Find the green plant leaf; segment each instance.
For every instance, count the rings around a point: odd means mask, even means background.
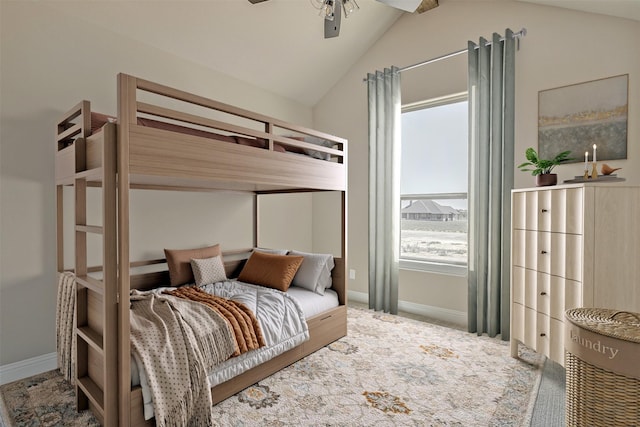
[[[534,148],[530,147],[526,150],[525,155],[525,156],[531,163],[536,164],[538,161],[538,157],[537,153]]]
[[[555,166],[574,159],[570,158],[569,159],[570,151],[564,151],[555,156],[553,159],[540,159],[537,152],[533,147],[528,147],[525,152],[525,156],[528,161],[518,166],[522,171],[531,172],[534,177],[541,174],[547,174],[551,173]],[[530,167],[535,167],[535,169],[530,169]]]

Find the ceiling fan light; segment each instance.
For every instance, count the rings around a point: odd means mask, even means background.
[[[342,4],[345,15],[346,19],[347,18],[353,13],[359,10],[360,9],[358,4],[357,4],[356,0],[342,0]]]
[[[333,21],[335,16],[334,11],[334,0],[324,0],[320,8],[320,13],[318,14],[324,18],[324,19],[329,21]]]

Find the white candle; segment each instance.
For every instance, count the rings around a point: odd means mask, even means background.
[[[597,147],[595,143],[593,146],[593,162],[595,163],[597,161],[596,156],[596,149]]]
[[[584,170],[587,171],[588,169],[588,151],[585,152],[585,157]]]

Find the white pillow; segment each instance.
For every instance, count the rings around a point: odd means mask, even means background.
[[[278,255],[287,255],[288,251],[289,250],[283,249],[276,249],[258,248],[254,248],[253,251],[256,252],[260,252]]]
[[[324,296],[324,290],[331,287],[332,283],[331,274],[331,270],[335,267],[333,256],[329,254],[318,254],[301,252],[293,250],[289,251],[288,255],[303,256],[304,259],[292,281],[292,285],[304,288]]]
[[[196,284],[198,286],[219,282],[228,280],[227,279],[224,265],[220,256],[215,256],[215,257],[203,259],[192,259],[190,260]]]

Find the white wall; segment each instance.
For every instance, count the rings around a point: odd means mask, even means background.
[[[640,57],[637,43],[640,38],[640,22],[630,20],[511,1],[488,1],[440,0],[440,6],[424,14],[403,15],[385,35],[367,52],[314,109],[315,125],[349,140],[349,267],[357,270],[356,280],[350,281],[348,290],[367,294],[368,246],[367,200],[368,194],[367,89],[362,80],[368,72],[394,65],[402,67],[466,48],[468,40],[477,41],[481,36],[490,39],[494,31],[503,34],[506,27],[518,32],[524,26],[528,31],[516,56],[516,165],[524,161],[524,151],[529,146],[537,147],[537,94],[541,90],[622,74],[629,74],[629,105],[628,160],[607,162],[613,167],[624,167],[619,173],[632,183],[640,183],[640,83]],[[448,276],[403,270],[400,274],[399,300],[465,313],[467,309],[467,286],[465,277]],[[466,54],[402,74],[403,104],[466,90]],[[560,181],[582,173],[580,164],[557,167]],[[533,177],[516,170],[516,188],[534,186]]]
[[[260,218],[258,240],[261,247],[277,249],[296,250],[308,252],[312,250],[312,242],[313,230],[306,221],[311,221],[313,213],[312,196],[310,192],[303,194],[276,194],[259,196],[258,204],[260,213]]]
[[[312,126],[312,113],[310,108],[168,54],[62,14],[41,2],[1,1],[0,5],[1,23],[0,89],[1,93],[0,270],[0,366],[55,352],[56,250],[55,236],[54,123],[64,112],[83,99],[91,100],[94,110],[111,114],[116,113],[116,73],[124,72],[298,124]],[[252,244],[252,196],[234,194],[134,192],[131,204],[133,227],[132,257],[147,258],[162,257],[163,247],[182,247],[220,242],[227,249],[246,247]],[[299,215],[290,219],[290,229],[299,230],[301,222],[311,217],[312,202],[307,196],[304,203],[295,204]],[[311,250],[311,232],[297,235],[296,245]]]

